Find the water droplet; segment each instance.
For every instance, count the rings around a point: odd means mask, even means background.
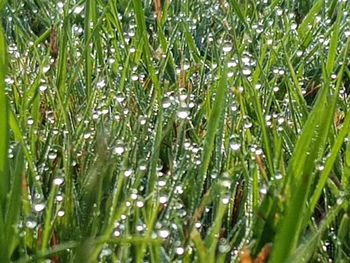
[[[231,43],[226,43],[223,47],[223,51],[226,53],[230,52],[232,49],[233,48]]]
[[[268,188],[260,188],[259,191],[261,194],[266,195],[268,190],[266,189]]]
[[[179,101],[183,102],[184,101],[188,98],[188,95],[186,94],[180,94],[179,97]]]
[[[62,210],[59,210],[57,213],[58,218],[59,217],[63,217],[65,214],[66,213]]]
[[[53,182],[54,185],[59,186],[63,184],[64,180],[63,178],[59,177],[58,177],[54,179]]]
[[[96,86],[99,90],[100,89],[106,86],[106,84],[105,80],[100,80],[102,81],[97,82]]]
[[[61,9],[65,6],[64,5],[63,2],[57,2],[57,7]]]
[[[221,183],[222,186],[229,189],[231,186],[231,181],[227,179],[226,180],[222,180]]]
[[[74,14],[79,14],[84,10],[84,6],[78,6],[74,8]]]
[[[112,254],[112,250],[110,248],[106,247],[102,249],[100,255],[101,258],[110,256]]]
[[[252,127],[252,123],[248,120],[246,120],[244,124],[244,128],[247,129],[251,128]]]
[[[34,205],[34,209],[36,212],[40,212],[44,210],[45,206],[45,204],[43,203],[38,203]]]
[[[279,16],[281,16],[283,14],[283,10],[281,9],[277,9],[276,11],[276,15]]]
[[[145,229],[143,225],[137,225],[136,228],[137,231],[140,232],[141,232]]]
[[[255,154],[257,155],[261,155],[263,152],[261,148],[257,148],[259,149],[256,149]]]
[[[275,180],[281,180],[283,177],[281,173],[276,173],[276,175],[274,177]]]
[[[230,143],[230,148],[234,151],[238,151],[240,149],[241,145],[240,144],[233,141],[231,142]]]
[[[197,229],[201,228],[202,225],[201,222],[197,222],[196,221],[195,226]]]
[[[318,164],[317,167],[318,172],[319,171],[323,171],[324,169],[325,168],[323,164]]]
[[[221,198],[223,199],[221,200],[224,205],[227,205],[229,203],[230,199],[230,197],[223,197],[225,198]]]
[[[219,244],[218,249],[220,253],[227,253],[229,252],[231,248],[230,245],[226,239],[222,238],[219,240]]]
[[[138,208],[142,208],[144,206],[144,202],[142,201],[138,201],[137,200],[136,205]]]
[[[343,201],[344,203],[344,198],[342,197],[338,198],[336,201],[337,205],[342,205]]]
[[[40,93],[41,92],[45,92],[47,90],[47,86],[45,85],[40,85],[39,88]]]
[[[141,125],[145,125],[147,121],[147,118],[144,116],[140,116],[139,119],[139,121]]]
[[[273,91],[276,92],[280,91],[279,90],[279,87],[275,86],[274,88],[273,86]]]
[[[164,98],[162,103],[162,107],[165,109],[169,108],[171,105],[171,100],[168,98]]]
[[[179,185],[175,187],[175,191],[173,191],[177,194],[182,194],[183,192],[183,187],[180,185]]]
[[[228,62],[227,66],[230,68],[236,67],[237,66],[237,62],[233,60],[233,61]]]
[[[168,201],[168,197],[166,196],[162,196],[159,198],[159,202],[162,204],[166,204]]]
[[[252,75],[251,74],[251,70],[248,68],[244,68],[242,71],[243,75],[248,76]]]
[[[177,113],[177,117],[181,119],[187,119],[189,117],[190,113],[190,111],[186,108],[180,108]]]
[[[161,238],[167,238],[170,234],[171,233],[167,230],[159,230],[159,232],[158,233]]]
[[[113,154],[120,155],[122,155],[124,153],[125,149],[124,145],[122,144],[117,144],[113,149]]]
[[[25,224],[27,228],[32,229],[33,229],[37,226],[37,222],[33,220],[28,219]]]
[[[34,124],[34,120],[31,118],[30,117],[27,121],[28,126],[29,125],[33,125]]]
[[[136,200],[138,197],[137,193],[132,193],[131,192],[130,197],[132,200]]]
[[[185,251],[183,247],[177,247],[176,250],[175,249],[177,255],[183,255]]]
[[[56,199],[58,202],[62,202],[63,200],[63,196],[62,195],[58,195],[57,194]]]
[[[133,170],[131,169],[129,169],[125,171],[124,174],[125,177],[129,177],[133,174]]]
[[[51,161],[52,160],[56,159],[57,155],[58,154],[54,151],[50,151],[48,155],[48,157]]]

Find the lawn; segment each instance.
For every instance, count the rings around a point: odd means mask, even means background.
[[[348,111],[350,102],[350,1],[343,0],[103,0],[0,0],[0,262],[206,262],[274,263],[289,262],[350,262],[350,115]]]

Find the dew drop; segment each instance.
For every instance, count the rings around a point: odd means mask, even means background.
[[[229,203],[230,199],[229,197],[223,197],[225,198],[221,198],[223,199],[221,200],[224,205],[227,205]]]
[[[166,196],[162,196],[159,198],[159,202],[162,204],[166,204],[168,201],[168,197]]]
[[[243,75],[246,76],[250,76],[251,74],[251,70],[248,68],[244,68],[242,71]]]
[[[47,86],[46,85],[43,85],[39,86],[39,91],[41,92],[45,92],[47,90]]]
[[[49,152],[48,157],[51,161],[52,160],[56,159],[57,155],[58,154],[54,151],[50,151],[52,152]]]
[[[34,205],[34,209],[36,212],[40,212],[44,210],[45,206],[45,204],[43,203],[39,203]]]
[[[260,188],[259,191],[261,194],[266,195],[267,193],[267,188]]]
[[[100,89],[106,86],[105,80],[100,80],[102,81],[97,82],[96,86],[99,90]]]
[[[142,225],[138,225],[137,224],[136,229],[138,232],[142,232],[144,230],[144,226]]]
[[[275,180],[281,180],[283,177],[281,173],[276,173],[276,175],[274,177]]]
[[[54,179],[53,182],[54,185],[59,186],[63,184],[64,180],[63,178],[59,177],[58,177]]]
[[[176,250],[175,249],[177,255],[183,255],[185,250],[184,249],[183,247],[177,247]]]
[[[167,238],[170,234],[171,233],[167,230],[159,230],[159,232],[158,233],[161,238]]]
[[[190,113],[190,111],[186,108],[183,108],[179,109],[177,113],[177,117],[181,119],[187,119],[189,117]]]
[[[113,236],[115,237],[119,237],[121,235],[120,231],[116,230],[113,232]]]
[[[238,151],[240,149],[241,145],[240,144],[233,141],[231,142],[230,143],[230,148],[234,151]]]
[[[84,6],[78,6],[74,8],[74,14],[79,14],[84,10]]]
[[[66,213],[62,210],[59,210],[57,214],[58,217],[63,217],[65,214]]]
[[[125,177],[129,177],[133,174],[133,170],[131,169],[129,169],[125,171],[124,174]]]
[[[27,228],[32,229],[33,229],[37,226],[37,222],[33,220],[27,220],[25,224]]]
[[[31,118],[30,117],[27,121],[28,126],[29,125],[33,125],[34,124],[34,120]]]
[[[144,202],[140,201],[138,201],[137,200],[136,205],[138,208],[142,208],[144,206]]]
[[[124,153],[125,149],[124,145],[120,144],[117,144],[113,149],[113,153],[117,155],[122,155]]]
[[[169,108],[171,105],[171,100],[168,98],[164,98],[162,103],[162,107],[165,109]]]
[[[44,66],[43,69],[43,73],[47,73],[49,71],[50,67],[51,66]]]
[[[230,52],[232,49],[232,44],[230,43],[226,43],[224,47],[223,45],[223,51],[226,53]]]

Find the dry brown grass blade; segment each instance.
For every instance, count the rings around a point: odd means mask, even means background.
[[[54,26],[51,28],[50,39],[50,54],[52,58],[53,58],[55,62],[58,56],[58,47],[57,34],[57,30]]]
[[[243,263],[254,263],[254,262],[251,256],[250,251],[248,248],[243,248],[240,252],[239,257],[240,261],[238,262]]]
[[[160,22],[162,17],[162,9],[161,0],[154,0],[154,6],[157,19],[158,22]]]
[[[250,249],[248,248],[247,247],[242,249],[239,255],[240,263],[264,263],[268,262],[269,257],[272,249],[272,245],[273,244],[269,243],[265,245],[259,253],[257,257],[254,259],[251,255]]]
[[[254,263],[264,263],[268,261],[272,248],[272,244],[270,243],[269,243],[265,245],[260,252],[254,261]]]

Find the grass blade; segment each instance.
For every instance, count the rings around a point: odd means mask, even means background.
[[[304,227],[309,215],[303,213],[306,208],[305,204],[310,188],[316,160],[321,157],[319,153],[323,153],[335,111],[335,107],[339,90],[339,84],[334,95],[330,96],[331,92],[328,74],[328,70],[332,70],[334,63],[337,45],[334,39],[338,39],[337,24],[332,36],[331,45],[332,51],[330,49],[324,76],[324,83],[313,109],[306,122],[302,133],[297,143],[291,160],[288,166],[289,183],[287,187],[287,203],[286,214],[282,221],[280,230],[276,237],[275,242],[278,245],[273,249],[271,262],[281,262],[293,252],[297,244],[300,234]],[[339,24],[340,17],[336,22]]]
[[[8,146],[9,142],[8,123],[8,104],[7,99],[5,93],[5,77],[7,70],[7,51],[6,42],[3,30],[0,25],[0,104],[1,106],[0,117],[0,176],[1,183],[0,184],[0,203],[3,215],[5,211],[4,209],[6,202],[6,197],[9,191],[10,183],[10,178],[8,170]]]
[[[205,138],[203,150],[201,166],[198,175],[199,184],[200,188],[196,195],[197,200],[195,200],[197,206],[200,200],[199,196],[202,194],[204,182],[206,178],[211,156],[214,150],[214,143],[217,131],[222,114],[224,114],[227,86],[227,67],[226,62],[222,67],[220,74],[220,80],[217,85],[216,90],[215,102],[214,103],[209,116],[207,133]]]
[[[9,142],[8,123],[8,105],[7,98],[5,92],[5,77],[7,70],[7,51],[6,42],[3,30],[0,24],[0,108],[1,106],[0,115],[0,229],[1,233],[7,233],[7,228],[8,228],[5,216],[6,210],[7,195],[10,189],[10,179],[8,159],[8,146]],[[6,234],[2,234],[0,238],[0,246],[1,250],[0,257],[1,261],[5,262],[9,262],[9,249],[7,241],[8,236]]]

